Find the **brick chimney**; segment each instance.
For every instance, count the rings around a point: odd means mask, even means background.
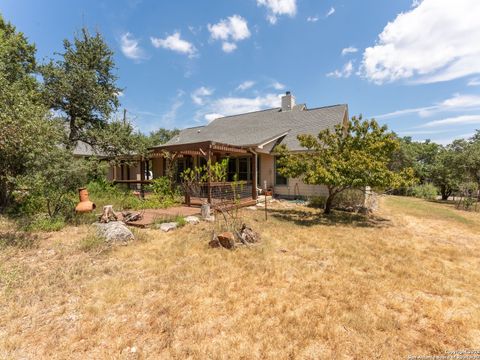
[[[288,111],[292,110],[295,105],[295,98],[291,93],[290,91],[287,91],[285,95],[281,97],[281,111]]]

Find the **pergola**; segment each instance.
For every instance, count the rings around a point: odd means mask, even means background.
[[[257,173],[257,155],[254,151],[233,145],[211,141],[203,141],[194,143],[178,144],[162,145],[151,149],[151,158],[164,157],[166,152],[172,154],[171,160],[175,160],[177,157],[190,156],[199,156],[204,157],[207,161],[207,170],[209,175],[210,173],[208,167],[211,163],[214,157],[228,156],[232,155],[242,155],[249,154],[253,157],[254,161],[251,161],[252,187],[251,194],[251,200],[257,200],[257,189],[256,185]],[[208,203],[212,204],[212,189],[218,186],[225,186],[229,182],[216,183],[212,182],[210,176],[206,184],[207,199]],[[186,199],[189,204],[190,199]]]

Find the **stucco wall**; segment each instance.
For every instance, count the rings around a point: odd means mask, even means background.
[[[301,180],[297,179],[292,179],[290,178],[287,185],[275,186],[274,193],[277,195],[288,197],[300,197],[323,196],[328,196],[328,191],[325,185],[310,185],[304,184]]]
[[[266,154],[259,154],[260,164],[259,185],[262,189],[264,186],[264,181],[267,181],[267,187],[273,187],[274,185],[274,158],[272,155]]]

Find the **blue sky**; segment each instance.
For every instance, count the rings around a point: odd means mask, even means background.
[[[445,144],[455,138],[470,136],[480,125],[480,0],[426,0],[422,1],[402,0],[393,1],[377,0],[237,0],[179,1],[127,0],[106,1],[19,0],[0,0],[0,12],[36,45],[39,59],[47,58],[62,50],[62,39],[69,38],[83,26],[100,31],[110,46],[114,50],[120,85],[124,90],[120,100],[137,127],[146,132],[160,127],[181,128],[205,124],[215,116],[226,115],[278,106],[280,93],[291,90],[298,103],[305,103],[311,108],[341,103],[349,104],[350,116],[361,113],[367,117],[375,117],[401,135],[409,135],[418,140],[429,138]]]

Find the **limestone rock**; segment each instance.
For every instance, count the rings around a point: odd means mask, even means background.
[[[98,236],[102,237],[109,243],[116,243],[125,244],[129,241],[135,239],[133,234],[129,228],[122,222],[118,221],[111,221],[107,223],[93,223],[97,228],[97,232]]]
[[[159,229],[165,232],[169,232],[169,231],[177,229],[177,225],[179,225],[175,222],[171,222],[167,223],[164,223],[160,224]]]
[[[187,216],[186,218],[185,216],[185,221],[190,224],[196,225],[197,224],[200,222],[199,218],[195,216]]]

